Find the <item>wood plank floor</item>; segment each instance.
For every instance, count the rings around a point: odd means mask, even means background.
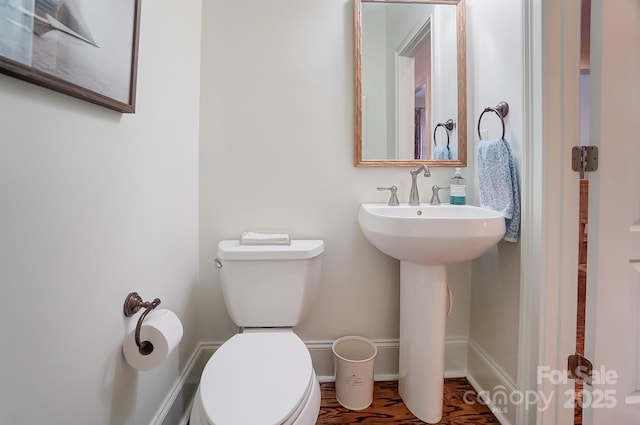
[[[358,424],[363,423],[371,425],[386,425],[425,424],[410,413],[398,394],[396,381],[392,381],[386,382],[376,382],[374,386],[374,400],[371,406],[361,411],[351,411],[341,406],[335,398],[335,387],[333,383],[321,383],[321,409],[316,425],[343,424]],[[463,378],[445,379],[444,414],[439,424],[448,425],[477,425],[500,424],[487,407],[479,403],[465,403],[465,393],[469,391],[467,400],[476,400],[475,392],[467,380]]]

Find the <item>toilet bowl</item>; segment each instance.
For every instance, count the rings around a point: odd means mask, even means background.
[[[220,347],[205,366],[191,416],[191,425],[257,425],[262,424],[311,425],[316,423],[320,405],[320,387],[311,363],[311,358],[305,344],[290,330],[259,332],[248,331],[234,336]]]
[[[320,255],[324,249],[323,241],[293,241],[287,246],[245,246],[236,241],[221,241],[217,247],[225,305],[235,323],[245,330],[233,336],[217,349],[204,368],[191,412],[190,425],[314,425],[317,419],[320,407],[320,388],[307,347],[292,329],[308,312],[317,293],[320,270]]]

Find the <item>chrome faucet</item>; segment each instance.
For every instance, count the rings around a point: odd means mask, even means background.
[[[416,206],[420,203],[418,190],[417,185],[417,177],[420,172],[424,171],[424,177],[430,177],[431,175],[429,168],[426,164],[423,164],[410,171],[412,182],[411,186],[410,193],[409,205]]]

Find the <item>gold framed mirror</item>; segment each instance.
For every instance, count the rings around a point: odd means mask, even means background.
[[[355,166],[387,167],[408,166],[425,163],[430,166],[465,167],[467,163],[466,25],[465,0],[354,0],[354,140]]]

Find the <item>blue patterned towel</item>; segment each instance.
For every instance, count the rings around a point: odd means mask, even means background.
[[[452,153],[448,146],[438,147],[440,146],[435,146],[433,150],[433,159],[436,160],[449,160],[453,159],[452,157]]]
[[[478,166],[479,185],[480,205],[504,213],[506,229],[504,240],[512,242],[518,242],[520,230],[520,200],[518,180],[514,161],[508,141],[502,139],[491,141],[480,141],[478,147],[477,168]]]

